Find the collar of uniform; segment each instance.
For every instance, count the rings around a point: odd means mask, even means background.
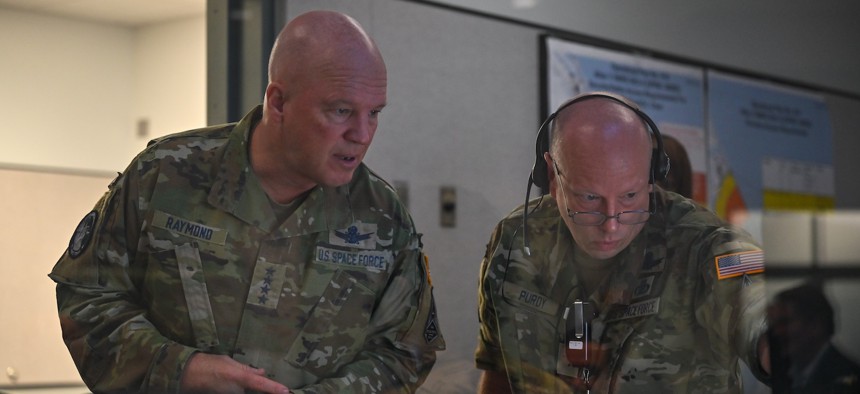
[[[621,297],[613,301],[625,305],[630,303],[632,296],[631,290],[635,288],[638,280],[642,275],[659,273],[666,269],[666,246],[667,218],[669,214],[666,202],[667,193],[655,185],[656,201],[655,212],[649,219],[642,230],[628,248],[629,252],[625,261],[620,269],[626,275],[614,275],[617,282],[612,284],[613,287],[622,286],[626,289],[623,294],[618,293]]]
[[[605,300],[607,304],[614,304],[629,305],[633,297],[633,291],[637,286],[640,276],[648,272],[655,273],[665,269],[666,243],[665,239],[666,225],[664,206],[661,193],[657,193],[656,213],[651,216],[640,232],[626,249],[620,252],[622,256],[622,260],[611,278]]]
[[[260,120],[262,115],[262,106],[257,106],[234,125],[219,161],[213,165],[213,175],[215,179],[209,193],[208,200],[210,204],[232,214],[242,220],[263,229],[271,228],[274,216],[265,194],[256,179],[251,169],[247,149],[247,144],[250,131]]]
[[[627,248],[619,252],[621,259],[614,271],[610,276],[608,287],[605,291],[604,303],[608,305],[617,304],[627,305],[630,304],[635,286],[645,258],[646,244],[646,238],[645,234],[648,230],[646,225],[634,239]]]
[[[326,187],[318,186],[314,189],[310,193],[301,204],[279,227],[273,234],[273,238],[283,238],[339,229],[347,228],[354,221],[349,199],[349,184],[338,187]]]
[[[269,200],[251,167],[248,154],[248,143],[251,130],[262,118],[262,106],[257,106],[242,118],[235,126],[224,149],[221,161],[214,166],[216,179],[210,191],[208,199],[210,204],[231,213],[247,223],[267,231],[275,226],[277,218],[273,211]],[[293,236],[345,227],[352,221],[348,198],[348,185],[336,188],[318,187],[312,190],[305,200],[289,218],[278,227],[276,237]]]
[[[666,221],[663,212],[662,196],[658,193],[656,213],[652,216],[640,232],[626,248],[618,253],[621,259],[608,281],[603,283],[597,290],[601,304],[606,305],[620,304],[625,305],[630,304],[633,295],[632,291],[635,287],[646,261],[649,269],[663,261],[665,256],[665,226]],[[575,242],[560,215],[559,219],[558,244],[574,247]],[[572,250],[567,250],[563,253],[572,253]],[[588,298],[595,295],[582,295]],[[660,261],[651,261],[655,259]],[[565,237],[567,241],[563,241]]]
[[[554,273],[561,273],[564,269],[572,268],[573,264],[573,250],[575,242],[571,233],[559,211],[558,206],[558,202],[550,195],[545,195],[546,200],[543,204],[541,212],[546,212],[550,214],[549,218],[555,222],[557,227],[556,235],[556,239],[551,250],[548,260],[549,272]],[[555,287],[555,281],[560,280],[566,280],[572,276],[566,275],[555,274],[551,276],[552,283],[548,283],[551,289]],[[570,286],[570,283],[563,283],[562,287]],[[545,215],[535,215],[543,217]]]

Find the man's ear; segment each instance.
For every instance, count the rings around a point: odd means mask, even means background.
[[[280,118],[282,116],[285,100],[284,88],[274,81],[267,86],[265,94],[265,106],[267,112]]]

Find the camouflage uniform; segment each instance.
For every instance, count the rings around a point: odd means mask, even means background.
[[[349,184],[335,188],[317,186],[285,221],[278,223],[271,203],[249,165],[248,134],[262,114],[259,106],[237,124],[218,126],[168,136],[151,143],[113,183],[92,212],[78,226],[68,248],[49,276],[58,283],[57,296],[64,339],[86,384],[95,392],[177,392],[186,362],[194,352],[221,354],[266,370],[268,376],[299,393],[346,392],[410,392],[423,382],[435,361],[435,351],[444,349],[420,241],[409,215],[389,185],[362,164]]]
[[[532,393],[584,392],[582,382],[587,368],[593,393],[740,393],[742,386],[737,357],[742,358],[761,379],[764,375],[759,369],[756,346],[759,335],[765,331],[765,302],[763,276],[748,272],[732,273],[723,261],[732,256],[764,257],[761,250],[745,231],[731,228],[704,209],[677,194],[665,192],[657,188],[657,212],[630,245],[620,253],[619,264],[591,294],[585,294],[579,279],[578,264],[573,261],[573,238],[560,216],[554,199],[548,195],[529,203],[528,232],[531,255],[526,255],[523,248],[522,207],[514,211],[497,226],[481,265],[479,299],[480,332],[476,358],[478,368],[508,373],[515,392]],[[564,352],[567,346],[565,311],[576,300],[590,302],[596,312],[591,327],[593,341],[601,346],[600,363],[583,369],[570,365]]]

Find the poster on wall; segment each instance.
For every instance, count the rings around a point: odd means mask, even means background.
[[[709,177],[711,184],[710,206],[719,216],[738,223],[748,211],[786,210],[825,210],[834,208],[835,189],[834,184],[832,133],[826,103],[821,95],[780,85],[708,70],[708,81],[710,170]]]
[[[704,124],[704,69],[655,59],[630,53],[619,52],[573,42],[546,35],[544,39],[544,87],[547,115],[569,99],[583,93],[595,91],[606,91],[623,95],[635,102],[656,124],[665,139],[674,138],[686,152],[692,168],[692,198],[705,205],[707,197],[707,154]]]

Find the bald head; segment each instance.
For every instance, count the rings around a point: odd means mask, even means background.
[[[612,99],[601,97],[593,97],[570,105],[559,112],[554,122],[550,152],[553,157],[560,159],[566,156],[583,157],[613,158],[623,151],[640,152],[649,158],[646,164],[650,166],[650,157],[652,146],[651,135],[640,117],[629,108]]]
[[[617,101],[606,97],[593,96],[580,99],[559,111],[555,119],[551,147],[545,158],[552,166],[548,168],[550,192],[558,203],[559,214],[566,224],[576,244],[586,253],[593,258],[601,260],[612,258],[626,248],[642,230],[649,214],[651,137],[645,124],[636,112]],[[609,217],[627,212],[624,222],[618,218],[591,225],[576,222],[571,213],[596,213]]]
[[[266,88],[261,118],[251,133],[249,154],[255,171],[268,195],[275,201],[285,203],[318,185],[339,186],[348,183],[364,158],[378,126],[378,115],[387,103],[387,75],[385,66],[377,46],[359,24],[349,16],[332,11],[313,11],[298,16],[289,22],[279,34],[272,50],[269,66],[269,82]]]
[[[317,75],[331,71],[356,68],[385,73],[385,65],[377,46],[356,20],[341,13],[330,11],[311,11],[296,17],[286,25],[279,34],[273,47],[269,62],[269,82],[281,82],[290,85],[302,82],[312,82]]]

